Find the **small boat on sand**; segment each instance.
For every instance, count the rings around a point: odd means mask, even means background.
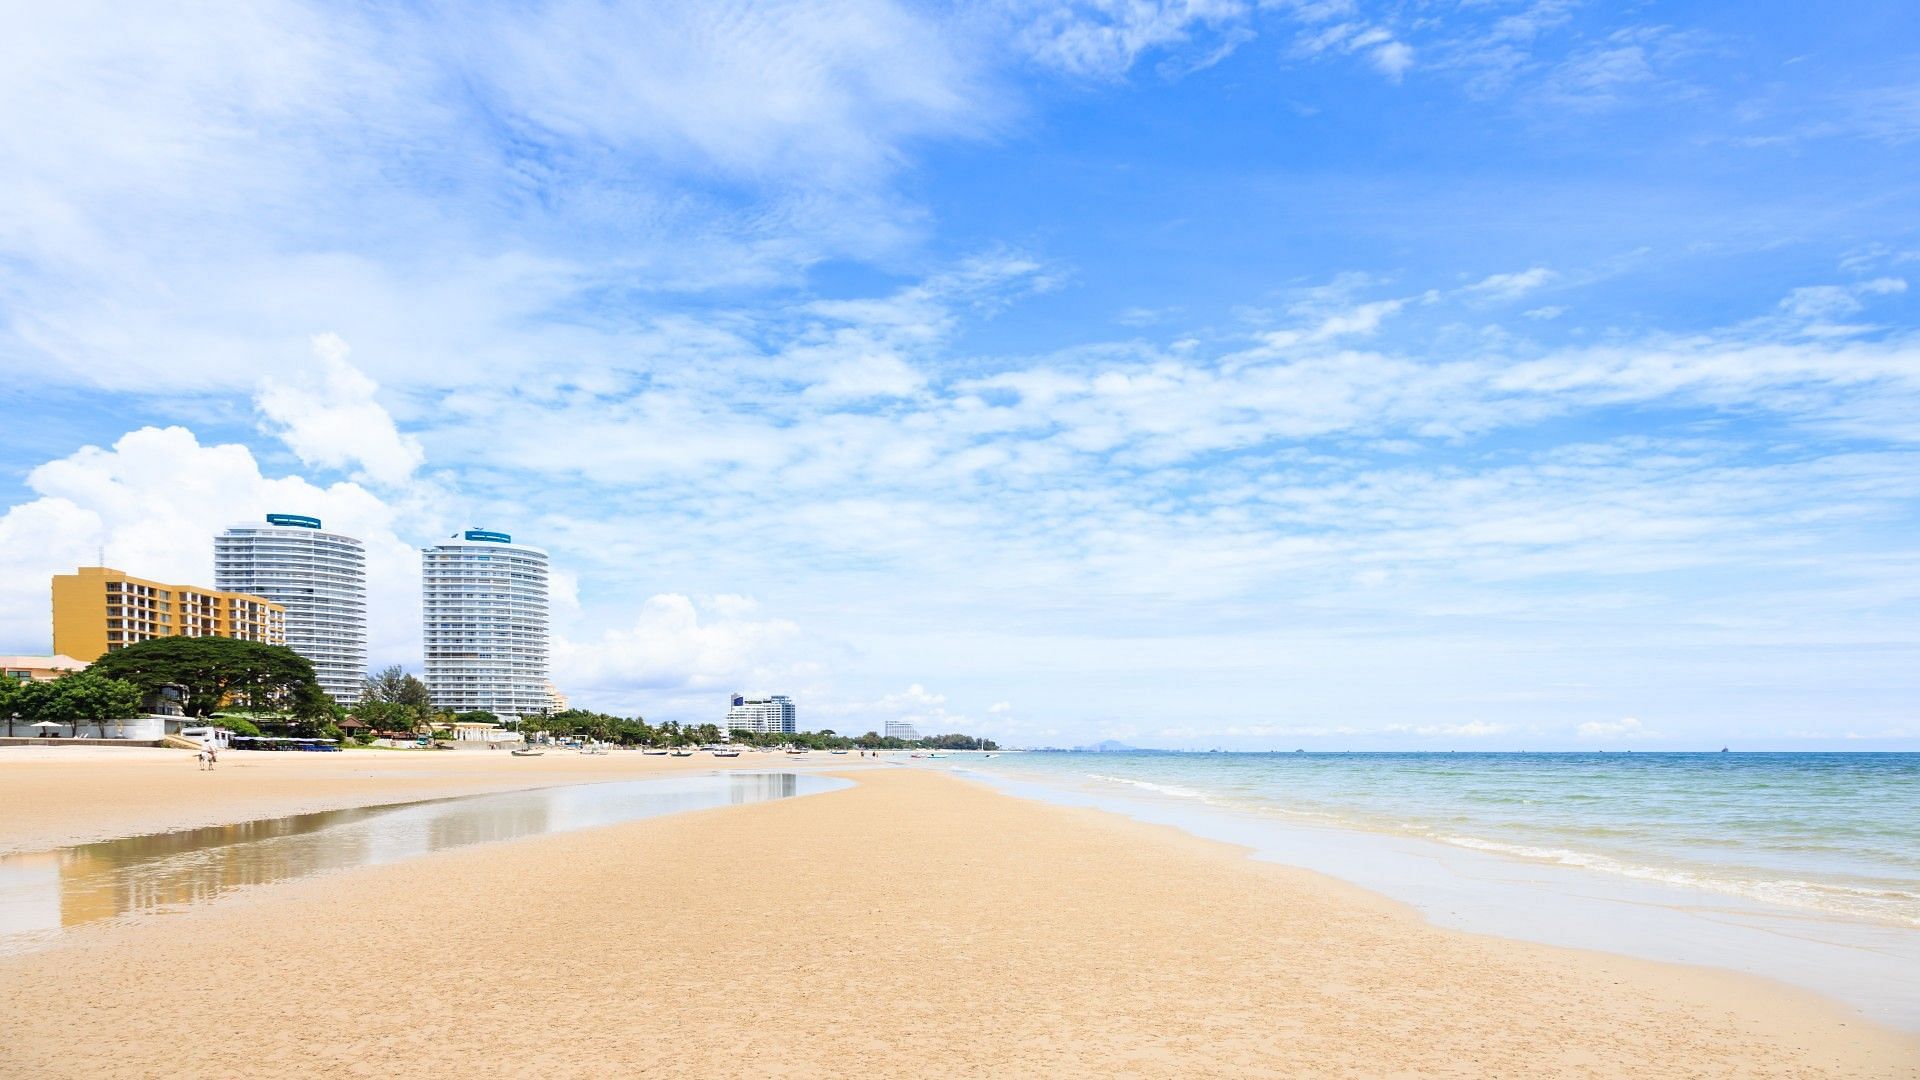
[[[511,755],[524,757],[541,756],[545,751],[530,747],[524,747],[511,751]]]
[[[693,756],[693,751],[684,749],[675,749],[671,751],[669,756],[676,757],[689,757]]]
[[[720,758],[736,758],[742,755],[738,749],[724,749],[716,748],[711,750],[712,756]]]

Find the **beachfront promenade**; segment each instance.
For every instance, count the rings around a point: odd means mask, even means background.
[[[1328,878],[1246,859],[1239,850],[1102,813],[1020,800],[932,770],[827,758],[668,759],[631,753],[515,759],[488,753],[230,754],[215,774],[197,773],[177,751],[36,749],[0,753],[0,850],[25,853],[83,840],[381,802],[738,767],[840,774],[854,783],[834,791],[462,849],[242,891],[179,915],[82,926],[48,949],[0,960],[0,992],[58,1021],[16,1025],[0,1043],[0,1073],[12,1077],[111,1075],[702,1076],[1911,1076],[1920,1046],[1806,995],[1749,978],[1438,930],[1405,909]]]

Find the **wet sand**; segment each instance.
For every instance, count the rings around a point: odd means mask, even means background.
[[[1328,878],[1246,859],[1238,849],[1106,814],[1024,801],[931,771],[851,770],[846,790],[459,850],[248,891],[181,915],[79,930],[53,951],[0,961],[0,991],[17,1019],[0,1045],[0,1074],[14,1076],[1220,1076],[1920,1076],[1920,1045],[1806,994],[1745,977],[1438,930],[1405,909]],[[357,765],[320,755],[297,766],[308,797],[346,797],[325,772]],[[557,777],[607,761],[565,756],[547,767]],[[9,806],[0,836],[17,849],[24,816]],[[423,779],[427,787],[490,781],[452,771]],[[71,782],[59,802],[78,813],[89,788]],[[715,762],[636,757],[625,769]],[[389,772],[370,791],[411,782]],[[505,775],[502,765],[479,761],[472,772]],[[778,768],[780,757],[739,760]]]
[[[193,752],[173,749],[37,746],[0,748],[0,853],[35,851],[82,842],[351,807],[562,784],[633,779],[678,772],[736,768],[816,768],[863,759],[828,755],[744,754],[738,758],[648,756],[628,749],[594,757],[558,750],[539,757],[516,758],[507,750],[402,751],[356,750],[328,753],[230,751],[222,755],[212,775],[197,770]]]

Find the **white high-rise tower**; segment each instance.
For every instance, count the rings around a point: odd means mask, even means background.
[[[423,550],[423,627],[426,681],[434,706],[458,712],[482,710],[508,719],[544,712],[549,704],[549,558],[542,549],[513,543],[508,534],[472,529]]]
[[[285,644],[312,663],[320,686],[336,701],[350,706],[359,699],[367,663],[367,594],[364,544],[357,538],[323,530],[320,519],[303,515],[267,514],[265,524],[239,524],[214,537],[215,588],[265,597],[285,607]]]

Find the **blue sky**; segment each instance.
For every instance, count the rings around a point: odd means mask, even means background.
[[[682,4],[332,5],[279,1],[133,10],[75,3],[0,16],[0,407],[0,651],[47,648],[46,575],[94,558],[153,576],[210,577],[209,533],[270,510],[316,513],[370,541],[376,661],[418,666],[417,546],[471,525],[549,547],[560,569],[555,675],[580,704],[659,718],[710,719],[729,690],[793,692],[808,724],[865,731],[892,717],[1024,743],[1346,748],[1633,746],[1920,748],[1920,432],[1918,32],[1898,3],[1822,10],[1691,4],[1235,2]]]

